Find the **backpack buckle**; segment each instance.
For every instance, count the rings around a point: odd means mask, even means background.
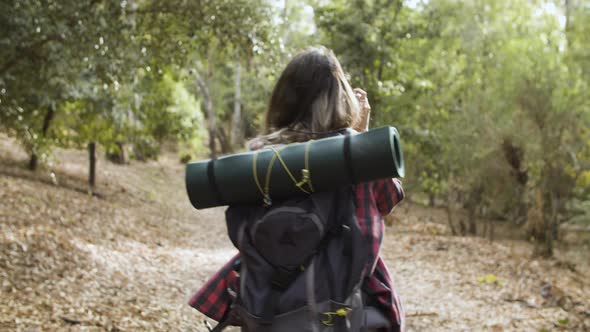
[[[326,326],[333,326],[335,322],[335,318],[338,317],[347,317],[352,310],[353,309],[348,307],[344,307],[339,309],[338,309],[334,312],[324,312],[320,314],[327,316],[326,317],[326,318],[320,321]]]
[[[269,195],[268,194],[264,194],[263,201],[263,202],[266,207],[270,207],[272,205],[272,201]]]

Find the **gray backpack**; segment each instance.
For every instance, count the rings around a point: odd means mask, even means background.
[[[272,207],[256,206],[232,206],[225,212],[229,235],[233,243],[240,250],[241,262],[238,271],[240,275],[240,290],[233,307],[235,315],[225,323],[239,324],[245,332],[295,332],[368,331],[372,328],[389,327],[388,321],[376,310],[365,306],[361,288],[367,256],[367,249],[362,234],[356,222],[353,189],[349,185],[333,192],[312,194],[276,203]]]

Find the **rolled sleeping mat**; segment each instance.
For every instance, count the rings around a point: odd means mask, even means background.
[[[195,208],[200,209],[226,205],[245,204],[272,204],[272,200],[277,201],[305,193],[331,191],[343,185],[355,184],[380,179],[404,176],[404,165],[401,145],[398,131],[393,127],[383,127],[360,133],[353,133],[261,150],[225,156],[220,158],[190,163],[186,168],[186,186],[190,201]]]

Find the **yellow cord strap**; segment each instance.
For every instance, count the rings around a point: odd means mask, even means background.
[[[275,156],[274,154],[270,161],[267,169],[265,183],[265,204],[269,205],[273,204],[270,198],[270,180],[272,168],[277,157],[278,153],[278,152],[273,149],[273,151],[275,151]]]
[[[308,182],[304,180],[299,182],[297,181],[280,155],[279,151],[278,151],[273,148],[271,149],[275,152],[275,156],[278,157],[278,158],[282,165],[285,170],[295,185],[302,191],[307,194],[310,194],[310,192],[301,187],[304,183]]]
[[[278,159],[296,187],[300,189],[303,193],[309,194],[315,191],[311,181],[311,175],[309,165],[309,153],[311,142],[311,140],[306,143],[305,154],[304,169],[301,170],[302,177],[301,181],[298,182],[279,153],[283,149],[277,150],[274,148],[270,148],[273,150],[274,154],[267,167],[265,181],[265,187],[263,188],[258,177],[257,166],[258,151],[254,154],[252,167],[254,179],[259,190],[263,197],[264,204],[268,206],[272,205],[272,201],[270,197],[270,180],[272,168],[277,158]],[[306,183],[308,186],[309,190],[302,188]]]
[[[263,197],[264,204],[269,206],[273,204],[272,203],[269,193],[270,193],[270,179],[271,171],[277,156],[275,154],[269,163],[266,173],[265,184],[265,188],[263,188],[258,177],[257,166],[257,159],[259,151],[254,154],[253,161],[253,176],[257,186],[260,192]]]

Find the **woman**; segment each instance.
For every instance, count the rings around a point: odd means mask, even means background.
[[[363,90],[351,88],[338,61],[332,51],[322,47],[307,48],[295,56],[282,73],[273,91],[266,116],[266,133],[248,143],[251,150],[274,145],[305,141],[332,135],[349,128],[365,132],[368,128],[370,109],[366,94]],[[355,185],[355,209],[358,225],[371,250],[367,258],[366,275],[362,288],[371,306],[377,307],[393,325],[389,331],[403,331],[403,311],[399,298],[393,288],[393,284],[383,260],[378,256],[384,229],[383,217],[391,212],[394,206],[403,199],[404,195],[400,180],[395,179],[387,179]],[[209,317],[221,322],[232,313],[230,306],[237,290],[239,277],[234,268],[239,260],[239,255],[229,261],[191,300],[189,304]]]

